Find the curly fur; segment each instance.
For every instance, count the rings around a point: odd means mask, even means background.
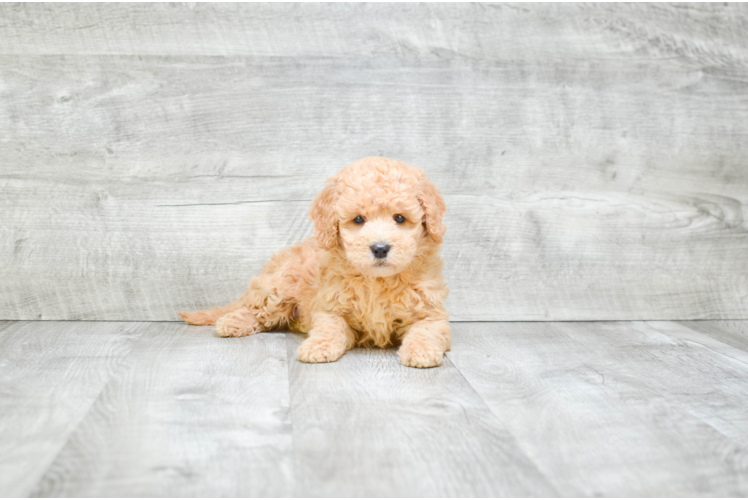
[[[398,344],[401,361],[408,366],[427,367],[438,365],[450,346],[450,328],[444,302],[448,292],[442,278],[442,259],[438,256],[445,229],[441,219],[446,209],[441,195],[421,170],[390,159],[371,157],[353,163],[331,178],[312,204],[310,216],[315,225],[315,236],[273,256],[260,275],[253,278],[248,289],[239,300],[228,305],[202,311],[179,313],[187,323],[202,325],[215,324],[219,336],[241,336],[278,328],[287,328],[309,334],[298,350],[298,360],[306,362],[334,362],[355,345],[389,346]],[[375,258],[370,246],[382,242],[391,246],[385,260]],[[397,223],[394,215],[402,215],[407,220]],[[354,221],[359,215],[366,220],[362,225]]]

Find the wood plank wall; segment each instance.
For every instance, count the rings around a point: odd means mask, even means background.
[[[0,4],[0,319],[176,320],[176,312],[235,300],[273,252],[313,234],[306,209],[326,178],[353,160],[370,155],[393,157],[423,167],[444,193],[449,210],[444,254],[450,294],[448,305],[454,320],[570,320],[748,318],[748,7],[744,4],[229,4]]]

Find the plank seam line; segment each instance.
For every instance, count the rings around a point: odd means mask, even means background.
[[[271,203],[282,202],[289,203],[310,202],[314,200],[308,199],[280,200],[261,200],[239,201],[235,202],[213,203],[178,204],[159,204],[154,206],[159,207],[178,207],[201,206],[216,206],[235,205],[250,204]]]
[[[661,391],[652,389],[658,394],[670,405],[679,409],[713,430],[728,442],[733,444],[739,449],[744,449],[740,442],[726,435],[713,425],[695,413],[689,408],[684,406],[676,401],[671,401],[668,397],[667,399],[668,394],[663,394]],[[678,341],[682,341],[646,322],[644,322],[648,327],[661,334]],[[699,343],[695,343],[701,346],[716,354],[723,354],[708,347]],[[659,361],[661,361],[659,356],[654,353],[649,353]],[[684,325],[679,325],[691,330],[695,332],[696,331],[689,328]],[[724,355],[732,359],[736,359],[728,355]],[[741,363],[745,364],[742,360]]]
[[[688,339],[684,340],[663,331],[655,326],[650,324],[650,321],[643,321],[646,325],[661,334],[682,343],[690,343],[698,345],[717,355],[724,356],[742,364],[748,366],[748,362],[721,351],[716,350],[708,345],[697,341]],[[706,337],[726,347],[727,349],[740,351],[740,350],[715,338],[692,329],[686,325],[672,321],[672,322],[695,333]]]
[[[39,496],[39,490],[42,481],[47,475],[57,461],[60,455],[66,447],[72,436],[100,398],[120,368],[131,355],[135,347],[141,340],[147,328],[146,322],[127,322],[125,323],[136,325],[143,325],[146,327],[141,329],[141,333],[131,345],[125,356],[112,368],[111,375],[103,385],[96,397],[92,399],[90,404],[82,414],[76,425],[72,428],[43,472],[38,477],[32,490],[26,496]]]
[[[294,332],[286,331],[284,334],[284,347],[286,355],[287,375],[288,409],[288,416],[291,447],[290,453],[291,487],[292,497],[299,497],[296,494],[296,487],[298,482],[296,466],[296,445],[294,429],[295,425],[293,415],[293,403],[291,391],[292,369],[292,363],[296,361],[289,356],[289,347],[290,335],[294,335]]]
[[[490,407],[471,383],[467,379],[450,357],[450,351],[447,351],[444,357],[448,360],[459,376],[478,398],[483,404],[488,413],[495,419],[512,439],[519,450],[524,456],[535,468],[540,475],[545,479],[547,483],[556,493],[558,497],[564,496],[556,484],[551,478],[529,454],[521,442],[504,423],[501,419]]]

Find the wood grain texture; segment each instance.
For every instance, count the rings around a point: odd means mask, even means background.
[[[291,434],[288,413],[288,385],[284,335],[264,334],[228,341],[214,336],[211,328],[153,322],[145,328],[140,339],[52,464],[34,492],[34,496],[283,496],[289,493],[291,473]]]
[[[748,352],[748,324],[744,321],[685,321],[679,323],[694,331],[702,333],[722,343],[737,349]]]
[[[532,462],[520,451],[517,443],[450,363],[446,359],[441,367],[424,370],[408,368],[401,365],[395,350],[355,349],[335,363],[312,365],[292,361],[289,367],[294,443],[295,495],[304,497],[349,496],[357,497],[506,496],[550,496],[556,493]],[[289,360],[295,359],[296,349],[304,337],[297,334],[287,334]]]
[[[699,344],[692,339],[699,334],[677,323],[660,322],[586,323],[490,323],[456,324],[453,335],[453,348],[448,357],[491,408],[563,496],[744,496],[748,490],[748,449],[745,445],[748,420],[745,403],[748,392],[748,364],[742,351],[742,360],[727,354],[723,348],[705,347],[706,335]]]
[[[0,329],[0,497],[20,497],[29,495],[74,430],[96,399],[114,371],[139,337],[142,326],[134,323],[2,322]]]
[[[0,9],[0,146],[0,319],[172,320],[178,311],[234,301],[272,253],[312,233],[305,209],[326,178],[351,161],[367,155],[391,156],[421,166],[444,192],[449,210],[444,253],[453,320],[713,319],[748,318],[748,235],[745,218],[748,201],[748,63],[748,9],[743,5],[455,5],[451,4],[297,5],[4,5]]]
[[[82,5],[26,6],[7,4],[0,6],[2,42],[0,54],[170,55],[217,55],[321,57],[358,57],[504,59],[580,59],[590,56],[609,57],[622,49],[636,56],[651,52],[665,56],[695,57],[716,65],[745,58],[748,7],[740,4],[641,5],[583,4],[568,5],[458,4],[453,3],[400,5],[376,4],[195,4],[189,5],[171,4],[149,5]],[[607,46],[611,38],[619,45]]]
[[[684,497],[745,496],[748,491],[748,349],[721,341],[745,334],[748,322],[664,322],[453,323],[453,347],[441,367],[422,371],[401,366],[395,350],[355,349],[333,364],[307,365],[294,360],[302,335],[279,332],[232,339],[215,338],[211,328],[160,323],[0,322],[0,496],[302,496],[680,496]]]
[[[748,350],[733,347],[710,335],[706,335],[672,322],[646,322],[659,334],[665,335],[674,345],[677,356],[667,357],[656,355],[661,362],[659,368],[663,375],[652,379],[652,385],[662,392],[667,391],[673,395],[672,400],[677,406],[702,420],[732,441],[729,445],[718,446],[713,443],[707,450],[722,454],[725,465],[740,471],[743,497],[748,486],[748,410],[745,403],[748,399],[748,378],[745,373],[748,366]],[[695,400],[694,395],[703,399]]]

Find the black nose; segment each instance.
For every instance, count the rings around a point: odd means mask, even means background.
[[[375,258],[381,259],[386,257],[391,247],[388,243],[374,243],[370,248]]]

